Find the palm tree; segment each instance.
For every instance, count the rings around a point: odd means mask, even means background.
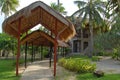
[[[60,13],[60,14],[65,15],[68,13],[64,10],[66,9],[64,8],[62,3],[58,3],[58,6],[56,3],[52,3],[50,4],[51,8],[52,8]]]
[[[120,26],[119,28],[120,24],[119,22],[120,20],[120,0],[108,0],[108,4],[107,7],[108,11],[112,12],[111,13],[111,16],[109,16],[113,18],[112,19],[113,24],[112,22],[113,25],[111,27],[111,31],[116,33],[120,33],[119,30],[120,32]]]
[[[108,10],[113,10],[118,13],[120,10],[120,0],[108,0],[108,5],[107,6]]]
[[[84,21],[88,21],[89,25],[90,33],[90,41],[89,45],[90,49],[90,54],[87,55],[92,56],[91,52],[92,54],[93,50],[93,46],[94,48],[93,44],[94,46],[93,41],[93,26],[97,25],[95,26],[101,26],[101,23],[103,23],[103,19],[100,13],[106,13],[105,8],[105,2],[101,2],[100,0],[90,0],[86,2],[84,1],[77,1],[79,0],[73,2],[76,4],[77,4],[77,5],[79,9],[80,10],[78,10],[74,13],[73,13],[72,17],[74,18],[75,17],[82,18],[81,23],[86,22]]]
[[[5,18],[6,18],[11,14],[16,11],[18,11],[16,9],[19,5],[19,0],[0,0],[0,5],[1,13],[4,13],[5,14]]]

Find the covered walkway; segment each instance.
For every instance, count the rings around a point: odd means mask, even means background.
[[[59,40],[65,42],[66,42],[72,38],[76,33],[75,29],[72,23],[67,19],[54,10],[50,7],[44,3],[40,1],[37,1],[33,3],[17,12],[13,15],[9,17],[3,22],[2,27],[4,32],[16,38],[18,43],[17,46],[16,64],[16,76],[18,76],[19,72],[19,60],[21,52],[20,53],[21,43],[21,39],[26,33],[26,37],[28,35],[28,31],[37,25],[40,24],[49,31],[51,35],[49,36],[53,37],[54,41],[55,41],[54,46],[54,77],[56,74],[56,66],[57,46],[58,48],[57,40]],[[36,44],[38,44],[37,42]]]
[[[43,61],[39,61],[31,63],[26,69],[23,73],[21,79],[19,80],[54,80],[53,74],[52,70],[53,71],[49,66],[49,60],[45,60]]]

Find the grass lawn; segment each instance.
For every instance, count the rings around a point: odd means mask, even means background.
[[[13,65],[14,61],[15,60],[0,60],[0,80],[19,80],[20,76],[16,77],[15,70],[15,65]]]
[[[95,77],[92,73],[87,73],[85,74],[81,74],[77,75],[76,80],[120,80],[120,74],[107,74],[103,76],[105,77],[101,77],[99,78]]]
[[[65,76],[69,76],[70,78],[65,79],[65,80],[69,80],[70,79],[70,80],[120,80],[120,74],[106,74],[103,77],[98,78],[91,73],[84,73],[84,74],[80,74],[80,73],[74,73],[74,74],[72,74],[72,75],[74,75],[74,76],[71,76],[71,74],[67,74],[67,75],[65,74]],[[97,57],[89,58],[85,56],[77,56],[75,55],[75,56],[71,56],[66,58],[79,58],[79,59],[89,60],[89,61],[94,61],[98,59]],[[57,80],[62,80],[63,77],[61,76],[60,79]],[[74,79],[71,79],[72,77],[74,77]],[[70,71],[66,72],[69,73]],[[64,73],[66,73],[64,72]],[[93,60],[94,59],[94,60]],[[62,71],[62,70],[61,70]],[[64,80],[64,79],[63,80]]]

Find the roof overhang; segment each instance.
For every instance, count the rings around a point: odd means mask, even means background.
[[[17,38],[19,35],[18,36],[19,30],[18,31],[19,27],[18,29],[19,23],[19,21],[21,21],[20,26],[20,34],[22,34],[26,32],[38,24],[41,24],[49,30],[55,35],[55,34],[57,30],[57,38],[63,41],[67,41],[74,36],[76,32],[75,31],[74,27],[70,21],[69,21],[57,12],[50,7],[44,3],[40,1],[36,1],[38,2],[35,2],[24,8],[17,12],[13,15],[7,18],[3,23],[2,27],[4,32],[5,32]]]

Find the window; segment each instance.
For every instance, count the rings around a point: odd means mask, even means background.
[[[84,47],[82,48],[86,49],[88,46],[88,42],[84,42]]]

